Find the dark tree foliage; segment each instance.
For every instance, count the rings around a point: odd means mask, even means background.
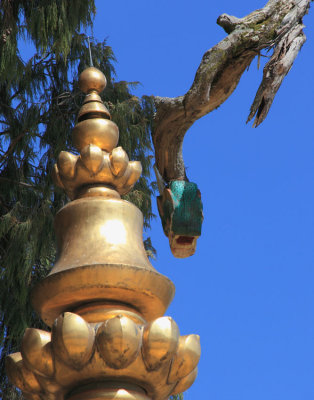
[[[83,101],[83,95],[78,89],[77,82],[79,73],[90,64],[86,34],[79,33],[92,25],[95,9],[94,0],[0,0],[0,186],[0,350],[1,354],[0,369],[0,398],[7,399],[20,398],[20,394],[8,384],[4,369],[5,354],[19,350],[20,339],[27,326],[42,327],[42,323],[32,310],[29,300],[29,294],[33,285],[47,274],[55,258],[53,223],[55,213],[68,201],[64,193],[53,186],[50,171],[61,149],[76,153],[72,145],[71,132],[78,111]],[[137,98],[130,93],[135,83],[115,80],[114,55],[107,43],[91,40],[91,49],[94,65],[106,74],[108,84],[103,94],[103,99],[120,129],[120,144],[132,160],[140,160],[143,167],[143,174],[133,191],[125,197],[143,211],[145,228],[149,228],[152,215],[151,198],[154,188],[150,182],[151,152],[150,132],[153,113],[153,103],[149,97]],[[21,48],[26,41],[30,42],[35,49],[32,57],[24,61]],[[149,254],[153,254],[154,250],[148,237],[146,243]]]
[[[183,400],[183,395],[181,392],[180,394],[171,396],[170,399],[171,400]]]

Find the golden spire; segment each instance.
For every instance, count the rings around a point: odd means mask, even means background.
[[[99,96],[106,84],[106,79],[100,71],[92,67],[87,69],[81,74],[79,84],[86,96],[73,131],[73,142],[81,155],[61,152],[54,170],[54,181],[64,189],[72,200],[58,212],[55,219],[58,253],[56,262],[50,274],[32,290],[32,304],[44,322],[53,329],[49,332],[31,328],[26,330],[22,342],[21,353],[14,353],[7,357],[7,372],[10,380],[22,390],[27,399],[40,400],[166,400],[170,395],[185,391],[193,382],[197,373],[197,366],[200,355],[199,337],[195,335],[180,336],[178,327],[172,319],[163,315],[174,295],[174,285],[168,278],[158,273],[149,262],[142,242],[143,215],[133,204],[121,199],[120,195],[128,192],[141,174],[141,164],[136,161],[130,162],[122,147],[115,147],[118,142],[118,127],[110,119],[110,115]]]
[[[79,157],[63,150],[59,155],[57,163],[54,167],[53,176],[55,183],[65,190],[70,199],[74,199],[89,196],[96,196],[117,197],[130,191],[142,173],[141,163],[137,161],[129,161],[127,154],[121,147],[117,147],[119,136],[119,130],[116,124],[111,121],[110,113],[104,105],[99,95],[104,89],[106,85],[106,79],[102,72],[92,66],[81,73],[79,80],[79,87],[86,95],[83,105],[78,114],[78,121],[73,130],[73,144],[80,153]]]

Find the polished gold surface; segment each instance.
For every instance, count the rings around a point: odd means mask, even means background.
[[[118,369],[126,368],[128,366],[135,360],[139,353],[141,342],[141,332],[138,325],[131,319],[121,314],[109,319],[100,326],[97,331],[97,336],[96,338],[98,351],[105,361],[111,368]]]
[[[83,198],[86,197],[97,197],[101,196],[103,198],[113,198],[120,199],[121,197],[118,192],[111,188],[102,185],[98,185],[94,184],[95,185],[89,185],[81,187],[79,191],[77,193],[77,199]]]
[[[148,370],[155,370],[160,368],[161,364],[172,359],[174,354],[176,353],[179,341],[179,330],[177,324],[169,317],[161,317],[146,325],[143,332],[143,343],[142,350],[144,359]]]
[[[100,265],[95,265],[75,268],[57,273],[49,276],[34,287],[32,294],[32,302],[35,309],[47,325],[51,326],[55,318],[62,312],[76,308],[82,305],[101,300],[112,303],[124,301],[129,307],[139,311],[146,320],[150,321],[163,315],[172,300],[174,293],[174,288],[173,284],[169,279],[158,273],[140,268],[122,265]]]
[[[194,382],[197,376],[198,370],[197,366],[193,371],[179,381],[172,392],[172,395],[174,395],[182,393],[189,389]]]
[[[62,175],[68,177],[68,179],[73,179],[75,175],[76,171],[75,170],[75,165],[77,161],[78,157],[77,155],[72,155],[74,154],[65,151],[61,151],[58,158],[57,165],[58,169]]]
[[[86,95],[83,105],[80,110],[78,114],[78,121],[80,121],[85,118],[88,118],[88,115],[91,115],[109,119],[111,119],[110,113],[103,103],[100,97],[96,92],[93,92]]]
[[[114,316],[99,324],[89,324],[76,314],[67,312],[59,316],[53,325],[50,345],[52,349],[53,373],[49,370],[49,375],[37,375],[37,368],[26,364],[19,353],[10,356],[9,363],[10,379],[22,390],[28,392],[32,386],[32,392],[36,394],[49,395],[52,400],[62,399],[72,395],[79,386],[95,382],[89,386],[94,390],[104,379],[107,383],[118,381],[131,382],[142,390],[147,395],[148,399],[164,400],[179,389],[184,390],[192,384],[197,374],[196,366],[199,356],[199,341],[196,335],[179,337],[178,327],[170,317],[163,317],[149,323],[137,322],[121,309],[120,314]],[[40,355],[38,342],[31,344],[24,338],[29,346],[28,352],[34,351]],[[47,343],[42,340],[42,353]],[[30,387],[24,380],[30,379]]]
[[[168,379],[169,383],[175,382],[185,377],[192,371],[195,369],[199,361],[201,352],[200,345],[200,339],[198,335],[192,335],[180,336],[177,352],[172,363]]]
[[[129,163],[129,159],[126,153],[123,149],[122,147],[115,147],[117,148],[113,149],[109,156],[110,161],[111,169],[114,175],[117,177],[123,176],[127,168]]]
[[[79,81],[79,87],[81,91],[87,94],[93,91],[95,91],[98,93],[102,92],[106,86],[107,83],[105,75],[99,70],[98,69],[93,67],[90,67],[86,69],[80,74]]]
[[[41,391],[41,387],[36,376],[35,375],[32,370],[28,369],[25,365],[24,361],[23,361],[21,353],[14,353],[6,357],[6,370],[9,380],[16,386],[24,393],[38,393]]]
[[[54,266],[49,275],[68,269],[90,265],[107,264],[128,265],[156,272],[147,257],[142,240],[143,222],[143,216],[139,209],[127,201],[115,199],[104,199],[100,197],[93,198],[82,198],[69,203],[58,212],[55,218],[55,230],[57,238],[58,257]]]
[[[67,194],[72,200],[79,197],[79,193],[85,186],[99,186],[110,187],[114,189],[121,195],[125,194],[130,191],[140,176],[142,171],[141,163],[137,161],[128,161],[127,155],[122,148],[116,148],[110,154],[102,150],[95,144],[89,144],[84,147],[80,156],[75,156],[68,152],[61,152],[57,163],[54,167],[53,174],[53,178],[55,182],[59,187],[64,188]]]
[[[111,383],[105,382],[107,383],[98,383],[92,384],[85,386],[79,388],[69,395],[68,400],[149,400],[149,399],[143,390],[139,387],[123,382],[115,382]]]
[[[97,118],[90,118],[92,119],[87,119],[80,122],[75,126],[72,133],[73,137],[73,143],[76,148],[81,152],[83,148],[89,144],[93,144],[97,146],[102,150],[107,152],[111,152],[116,146],[118,142],[119,136],[119,130],[116,124],[109,119]]]
[[[98,173],[102,166],[103,162],[103,155],[102,150],[98,147],[92,144],[87,144],[89,145],[85,146],[81,152],[81,159],[86,168],[90,171],[92,175],[96,175]]]
[[[105,322],[109,319],[122,315],[127,317],[136,323],[140,325],[144,325],[146,321],[138,312],[133,310],[135,309],[122,303],[114,302],[116,303],[93,302],[91,303],[86,303],[74,309],[73,312],[79,315],[86,321],[90,323],[98,323],[101,321]]]
[[[65,312],[58,317],[55,321],[52,328],[52,341],[55,354],[56,352],[63,362],[76,369],[81,369],[90,359],[92,355],[94,347],[94,341],[95,333],[91,326],[82,318],[78,315],[69,312]]]
[[[28,328],[25,332],[24,335],[21,348],[21,352],[23,359],[23,361],[27,368],[33,370],[36,374],[46,376],[48,377],[54,374],[53,360],[52,356],[51,339],[51,333],[41,330],[32,328]]]
[[[77,198],[83,187],[94,185],[107,187],[111,187],[117,191],[120,195],[128,193],[132,188],[141,175],[142,170],[140,162],[136,161],[129,161],[128,157],[124,150],[120,147],[116,148],[119,138],[119,130],[116,124],[110,120],[110,113],[104,105],[99,97],[98,93],[104,89],[106,82],[104,75],[95,68],[89,68],[81,74],[79,84],[80,88],[87,94],[78,116],[78,122],[75,126],[72,133],[74,145],[80,153],[80,155],[74,155],[64,151],[60,153],[57,163],[54,167],[53,172],[53,177],[55,184],[65,190],[71,200]],[[103,192],[100,190],[92,191],[92,196],[102,196]],[[105,196],[108,197],[108,191]]]
[[[110,302],[123,302],[131,307],[140,311],[148,321],[162,316],[172,300],[174,293],[174,286],[170,280],[157,272],[150,263],[146,255],[142,239],[143,215],[134,205],[122,200],[106,199],[99,197],[86,197],[69,203],[59,211],[55,219],[55,227],[57,239],[58,258],[49,276],[36,286],[32,294],[32,303],[43,319],[50,326],[60,313],[81,305],[97,301]]]
[[[65,190],[69,197],[74,200],[60,210],[55,219],[55,228],[57,239],[57,260],[50,274],[32,290],[32,304],[45,323],[52,327],[52,333],[36,329],[27,329],[22,340],[21,353],[14,353],[7,357],[6,364],[8,376],[12,383],[21,389],[27,400],[166,400],[170,395],[186,390],[193,382],[197,374],[197,365],[200,355],[199,337],[195,335],[180,336],[178,326],[171,318],[163,316],[174,295],[174,285],[169,279],[156,271],[147,258],[142,239],[143,229],[143,215],[136,207],[119,197],[131,190],[141,173],[141,164],[136,161],[130,161],[122,147],[116,147],[119,136],[118,128],[110,119],[110,115],[98,94],[104,89],[106,82],[104,75],[95,68],[89,68],[80,75],[79,87],[87,94],[73,133],[74,144],[81,154],[77,155],[62,151],[52,173],[56,184]]]

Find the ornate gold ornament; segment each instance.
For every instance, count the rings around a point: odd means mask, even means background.
[[[117,147],[119,135],[118,127],[110,119],[110,115],[100,98],[99,93],[106,87],[106,77],[98,70],[92,67],[85,70],[80,76],[79,85],[86,97],[78,116],[78,122],[73,130],[73,143],[81,155],[61,152],[53,172],[55,183],[64,189],[72,201],[58,212],[55,219],[58,253],[57,261],[49,275],[35,287],[32,293],[32,304],[43,320],[51,329],[51,333],[31,328],[27,329],[22,340],[21,352],[9,355],[6,360],[8,377],[21,390],[27,399],[69,400],[165,400],[172,394],[180,393],[190,387],[196,377],[200,351],[199,337],[195,335],[180,336],[178,326],[171,318],[163,316],[174,295],[174,285],[169,279],[156,271],[147,258],[142,240],[143,214],[132,204],[121,199],[120,195],[129,192],[141,174],[141,164],[136,161],[130,161],[122,147]]]

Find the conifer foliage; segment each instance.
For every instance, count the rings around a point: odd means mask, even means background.
[[[0,398],[7,399],[21,398],[19,394],[8,384],[4,369],[4,358],[6,354],[19,350],[20,338],[27,326],[40,327],[42,323],[32,311],[29,300],[30,288],[47,274],[55,258],[55,247],[53,227],[54,214],[68,201],[65,194],[52,185],[50,171],[61,149],[76,153],[71,142],[71,132],[78,111],[83,101],[83,95],[78,91],[77,81],[79,73],[90,65],[86,34],[80,33],[92,26],[95,9],[94,0],[0,0],[0,186],[0,350],[1,354],[0,371]],[[120,144],[132,159],[141,161],[143,168],[142,177],[127,198],[138,206],[144,214],[145,227],[148,228],[152,216],[151,197],[154,189],[150,182],[151,152],[150,132],[153,113],[153,103],[149,97],[137,98],[130,93],[135,83],[115,80],[114,54],[105,41],[99,42],[92,40],[91,45],[94,66],[105,73],[108,83],[102,97],[120,130]],[[27,40],[35,51],[27,60],[21,48]],[[145,245],[154,252],[148,238]]]

